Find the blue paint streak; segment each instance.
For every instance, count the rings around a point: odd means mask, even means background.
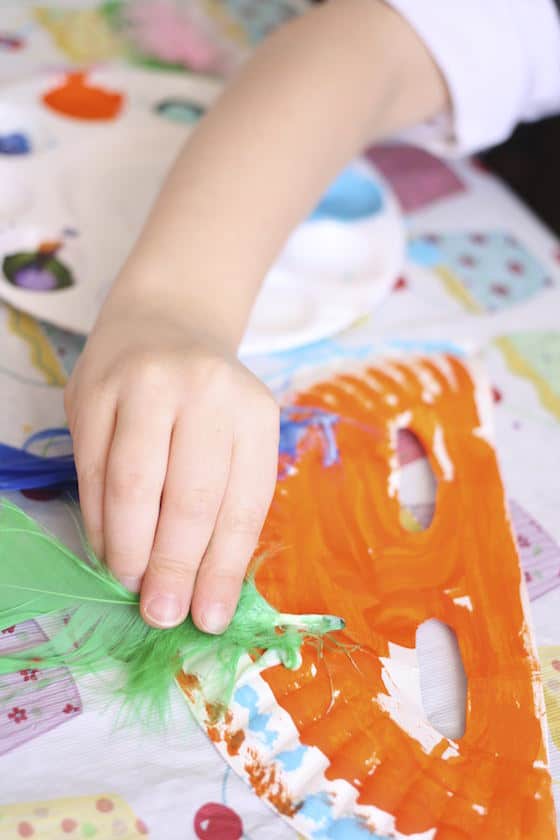
[[[0,154],[7,155],[23,155],[31,153],[31,145],[27,136],[20,132],[15,132],[7,134],[0,135]]]
[[[297,814],[304,816],[322,828],[325,823],[330,821],[332,812],[329,798],[323,794],[315,794],[307,796]]]
[[[465,349],[453,342],[444,340],[414,339],[394,339],[389,342],[389,347],[395,349],[413,353],[438,354],[448,354],[463,358],[467,356]]]
[[[344,817],[339,819],[333,818],[332,805],[330,799],[326,794],[312,794],[305,799],[298,813],[308,819],[317,826],[313,830],[312,837],[316,840],[389,840],[388,837],[374,833],[357,817]]]
[[[373,343],[350,346],[346,346],[331,339],[323,339],[323,340],[289,350],[261,356],[243,357],[251,370],[267,382],[274,384],[280,378],[286,378],[286,387],[288,386],[290,377],[303,368],[310,367],[339,358],[357,360],[362,360],[370,357],[374,348]]]
[[[299,446],[308,429],[312,427],[317,427],[321,430],[325,443],[324,466],[329,468],[339,461],[339,452],[334,428],[339,420],[339,416],[317,409],[296,408],[283,409],[281,414],[279,451],[281,455],[286,455],[292,459],[297,460]]]
[[[239,705],[249,710],[249,716],[248,729],[260,736],[267,746],[272,747],[277,739],[279,733],[269,729],[268,725],[273,717],[269,714],[263,714],[258,711],[258,696],[255,690],[250,686],[242,686],[235,692],[234,699]]]
[[[383,208],[383,192],[377,183],[352,167],[344,171],[330,187],[309,218],[310,221],[331,220],[342,222],[349,222],[358,221],[373,216]]]
[[[283,766],[284,770],[289,771],[293,771],[301,767],[305,755],[307,751],[305,747],[299,746],[292,750],[279,753],[275,756],[275,760]]]
[[[345,818],[337,820],[333,820],[326,831],[321,831],[312,835],[319,840],[390,840],[387,836],[383,836],[373,832],[364,824],[356,818]]]
[[[74,486],[77,479],[74,461],[72,453],[59,456],[46,456],[37,455],[29,451],[31,446],[42,441],[53,441],[60,438],[70,438],[70,433],[66,428],[45,429],[33,435],[26,441],[22,450],[0,443],[0,490],[24,490],[51,487],[59,487]]]
[[[235,692],[234,699],[237,704],[249,710],[249,711],[256,710],[258,698],[256,691],[250,685],[245,685],[238,688]]]

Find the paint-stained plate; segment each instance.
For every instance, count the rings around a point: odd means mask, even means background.
[[[526,592],[490,431],[490,395],[476,367],[449,356],[384,360],[347,369],[303,387],[292,399],[291,420],[298,425],[281,445],[281,473],[260,546],[265,559],[258,567],[255,580],[264,597],[282,612],[336,614],[346,619],[345,631],[319,645],[307,643],[300,669],[291,672],[267,660],[241,674],[226,717],[204,704],[195,678],[186,676],[179,682],[197,717],[225,758],[255,791],[307,838],[335,839],[484,837],[493,840],[556,837],[555,818],[547,761],[542,683],[526,611]],[[402,468],[397,467],[398,430],[405,428],[415,435],[425,451],[437,484],[434,516],[425,529],[404,527],[402,516]],[[467,685],[461,720],[442,719],[447,696],[437,670],[434,625],[456,635],[461,678]],[[434,708],[427,695],[436,683],[443,708]],[[421,674],[422,655],[429,647],[433,660]],[[452,691],[455,706],[462,692]]]
[[[167,171],[195,124],[220,90],[216,82],[180,74],[152,72],[122,68],[66,76],[59,74],[14,85],[4,90],[0,124],[0,180],[8,186],[8,199],[0,212],[0,296],[18,308],[68,330],[85,334],[90,330],[106,294],[139,233]],[[389,187],[368,161],[356,162],[344,172],[323,198],[313,215],[295,231],[265,282],[240,351],[246,355],[296,347],[334,334],[369,312],[389,290],[403,262],[404,235],[398,206]],[[158,272],[173,271],[163,260]]]

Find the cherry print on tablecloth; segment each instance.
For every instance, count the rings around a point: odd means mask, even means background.
[[[0,50],[8,52],[15,52],[21,50],[26,46],[26,42],[24,38],[15,33],[5,32],[0,32]]]
[[[434,235],[427,234],[411,240],[408,251],[410,259],[440,276],[447,291],[473,313],[495,312],[527,300],[551,287],[551,278],[545,268],[523,244],[509,233],[498,231],[489,231],[485,233],[450,233]]]
[[[101,797],[103,798],[98,799],[96,803],[96,808],[99,812],[106,813],[111,812],[114,808],[114,803],[110,799],[106,797]]]
[[[8,719],[12,721],[16,724],[20,724],[28,719],[27,714],[27,710],[24,708],[15,706],[7,715]]]
[[[19,837],[24,838],[29,838],[33,836],[35,832],[32,824],[27,821],[23,821],[18,824],[18,833]]]
[[[38,669],[24,669],[18,673],[23,677],[23,682],[37,681],[37,676],[39,672]]]
[[[200,840],[240,840],[243,835],[243,823],[238,814],[229,807],[219,803],[207,803],[196,811],[194,819],[194,828],[196,836]]]
[[[393,292],[398,292],[403,291],[408,289],[409,285],[408,280],[403,276],[398,277],[393,286]]]
[[[71,675],[65,668],[50,672],[50,680],[41,680],[40,665],[3,677],[0,693],[0,756],[38,737],[81,713],[81,703],[79,693]],[[33,646],[47,639],[45,634],[36,622],[30,621],[19,625],[2,628],[0,632],[0,655]],[[14,691],[18,691],[18,702],[14,702]]]

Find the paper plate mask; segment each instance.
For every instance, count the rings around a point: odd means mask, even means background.
[[[478,387],[471,371],[454,358],[377,365],[318,383],[295,396],[293,416],[301,420],[293,451],[281,458],[281,477],[260,546],[267,558],[257,571],[257,585],[268,601],[281,611],[335,613],[346,619],[346,631],[337,635],[337,642],[305,647],[302,667],[296,672],[274,667],[242,677],[226,722],[217,721],[197,700],[196,688],[185,676],[182,687],[223,755],[256,790],[306,836],[314,838],[435,837],[439,840],[554,838],[556,830],[545,744],[543,699],[539,669],[524,609],[524,589],[495,453],[489,438],[486,390]],[[409,693],[417,628],[434,617],[456,632],[468,682],[466,732],[458,741],[444,737],[427,722],[421,707]],[[428,529],[414,534],[402,528],[397,490],[396,432],[409,428],[423,444],[439,484],[434,518]]]

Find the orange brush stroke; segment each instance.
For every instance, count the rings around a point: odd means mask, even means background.
[[[264,596],[282,612],[341,614],[346,620],[345,642],[361,647],[350,656],[326,644],[321,655],[308,645],[302,668],[293,672],[277,667],[263,673],[281,706],[290,713],[304,744],[318,747],[329,760],[328,779],[345,779],[359,790],[358,803],[377,806],[395,816],[397,830],[409,835],[435,828],[437,840],[459,840],[483,837],[487,840],[549,840],[557,836],[540,711],[540,678],[523,611],[520,568],[494,449],[482,434],[474,384],[467,367],[453,358],[381,365],[315,385],[295,398],[298,405],[320,408],[341,415],[336,431],[340,461],[325,469],[321,447],[303,440],[296,469],[280,480],[259,548],[269,557],[257,570],[257,583]],[[414,649],[417,627],[433,617],[455,629],[468,679],[466,734],[455,745],[444,736],[430,752],[402,729],[378,700],[387,695],[380,658],[389,656],[389,642]],[[428,531],[409,533],[399,525],[400,501],[389,489],[396,456],[396,429],[403,424],[421,439],[439,483],[435,517]],[[440,390],[431,399],[424,393],[427,378]],[[469,596],[473,611],[456,600]]]
[[[81,71],[67,74],[62,84],[43,95],[43,102],[53,110],[66,116],[78,119],[96,121],[111,120],[116,118],[122,108],[124,97],[121,93],[108,91],[100,87],[94,86],[88,82],[86,74]]]

